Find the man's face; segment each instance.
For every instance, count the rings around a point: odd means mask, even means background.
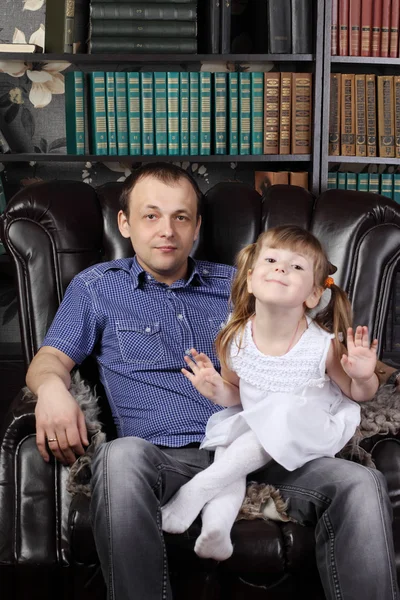
[[[121,210],[118,215],[118,223],[121,234],[126,238],[130,238],[139,264],[157,280],[170,285],[175,281],[185,277],[187,270],[187,259],[199,232],[201,221],[197,216],[197,199],[195,191],[189,182],[183,178],[173,185],[167,185],[153,177],[149,176],[140,180],[135,186],[130,195],[129,204],[129,220]]]

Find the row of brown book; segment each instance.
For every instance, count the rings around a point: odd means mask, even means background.
[[[263,195],[268,187],[281,184],[286,185],[295,185],[303,188],[307,190],[309,189],[308,184],[308,172],[304,171],[298,172],[281,171],[277,172],[269,171],[255,171],[255,187],[256,191]]]
[[[383,76],[356,74],[331,74],[330,99],[329,144],[329,154],[335,156],[385,157],[390,158],[400,157],[400,76]]]
[[[400,12],[400,0],[332,0],[331,47],[331,54],[343,56],[386,57],[399,58],[399,34]]]

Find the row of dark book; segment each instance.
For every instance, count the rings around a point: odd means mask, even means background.
[[[65,75],[67,152],[71,154],[85,154],[85,96],[89,99],[90,127],[90,144],[92,155],[200,155],[221,154],[225,155],[268,154],[309,154],[311,150],[312,120],[312,74],[306,73],[216,72],[94,72],[88,74],[89,86],[86,94],[85,75],[81,72],[70,72]]]
[[[331,54],[343,56],[386,57],[395,58],[399,57],[400,0],[332,0],[331,47]]]
[[[328,175],[328,189],[342,189],[375,193],[380,194],[394,200],[400,204],[400,173],[362,173],[330,172]]]
[[[268,187],[275,185],[295,185],[308,190],[309,189],[308,182],[308,172],[304,171],[293,172],[283,171],[276,172],[272,171],[255,171],[255,188],[262,196]]]
[[[330,99],[329,146],[329,154],[334,156],[339,155],[348,156],[400,158],[400,76],[377,76],[373,74],[331,74]]]

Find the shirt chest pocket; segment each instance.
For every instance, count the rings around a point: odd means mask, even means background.
[[[125,362],[145,365],[146,364],[153,364],[159,362],[162,358],[164,354],[164,347],[162,341],[161,328],[159,323],[150,322],[128,321],[118,321],[116,324],[116,331],[118,342],[122,357]]]

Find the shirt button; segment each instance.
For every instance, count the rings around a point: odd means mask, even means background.
[[[180,321],[181,320],[185,317],[181,314],[178,314],[177,317]]]
[[[146,327],[145,331],[148,332],[152,331],[151,330],[151,328],[150,327]]]
[[[209,274],[209,270],[205,269],[203,269],[203,274]]]

